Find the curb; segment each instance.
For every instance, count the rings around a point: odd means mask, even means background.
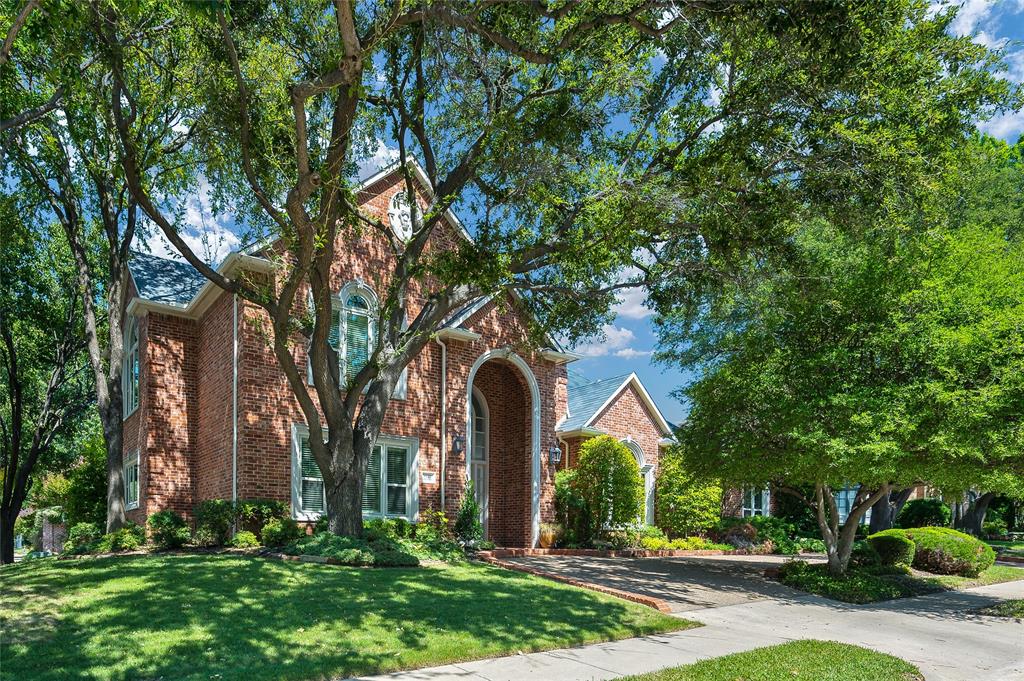
[[[996,560],[998,562],[1004,562],[1009,563],[1020,564],[1024,565],[1024,557],[1014,556],[1001,556],[997,555]]]
[[[524,573],[562,583],[606,594],[646,606],[667,614],[671,613],[671,608],[665,600],[658,598],[621,590],[546,572],[541,570],[504,561],[487,554],[497,553],[498,551],[480,552],[477,557],[483,562],[505,569]],[[575,554],[579,555],[592,555],[590,554]],[[536,555],[547,555],[545,554],[532,554]],[[546,551],[542,549],[538,551]]]

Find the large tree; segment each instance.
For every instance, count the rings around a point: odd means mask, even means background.
[[[908,214],[891,213],[885,222],[868,222],[860,231],[842,230],[824,219],[808,220],[794,234],[788,268],[768,272],[751,268],[712,296],[706,296],[701,312],[668,314],[661,321],[663,355],[703,369],[700,379],[683,391],[694,405],[680,435],[692,466],[736,485],[772,484],[803,499],[815,512],[828,552],[830,570],[838,574],[846,569],[857,527],[870,507],[923,480],[942,490],[961,491],[982,484],[1014,488],[1024,467],[1024,436],[1019,429],[1024,407],[1024,246],[1004,225],[950,225],[944,194],[940,192],[933,211],[923,204]],[[833,493],[852,486],[858,490],[847,519],[842,523]],[[802,485],[811,485],[812,494],[801,493]]]
[[[14,561],[14,524],[34,484],[45,471],[68,461],[56,461],[60,453],[54,445],[57,438],[71,430],[89,403],[91,392],[85,375],[84,350],[72,269],[68,266],[67,248],[58,232],[33,229],[23,218],[33,210],[7,194],[0,197],[0,465],[2,469],[2,495],[0,499],[0,564]]]
[[[97,92],[118,127],[124,170],[133,198],[187,260],[217,285],[262,307],[269,317],[275,354],[303,410],[315,459],[324,477],[330,529],[347,535],[361,532],[360,502],[367,462],[399,375],[453,309],[481,295],[516,296],[541,331],[559,328],[572,339],[596,330],[620,287],[696,277],[696,259],[709,249],[725,254],[781,239],[788,219],[808,198],[854,189],[865,194],[888,178],[924,167],[946,136],[960,132],[977,109],[997,100],[1001,85],[987,73],[993,59],[983,48],[945,34],[950,14],[929,17],[924,2],[893,0],[863,8],[860,3],[631,2],[513,3],[487,2],[363,4],[338,1],[211,6],[209,14],[156,3],[93,3],[95,37],[106,77]],[[278,242],[273,280],[262,286],[211,269],[182,239],[180,184],[169,186],[144,164],[152,158],[193,178],[205,177],[236,221]],[[340,242],[362,239],[384,239],[392,253],[369,360],[354,376],[344,374],[328,342],[332,304],[330,269]],[[353,191],[355,165],[382,142],[398,150],[409,205],[418,205],[411,158],[421,159],[428,186],[407,242],[358,207]],[[166,96],[179,103],[180,119],[171,129],[201,129],[191,144],[145,143],[139,132],[150,106]],[[428,248],[448,209],[459,209],[475,239],[443,254]],[[149,37],[137,26],[156,14],[172,28]],[[293,349],[308,344],[313,378],[311,389]],[[422,302],[409,299],[414,284],[424,290]]]

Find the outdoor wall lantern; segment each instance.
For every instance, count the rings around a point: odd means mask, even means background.
[[[455,454],[461,454],[465,449],[466,440],[464,436],[457,433],[453,438],[452,445],[452,449]]]
[[[562,456],[562,451],[561,447],[556,444],[550,447],[549,452],[549,462],[551,466],[557,466],[561,460]]]

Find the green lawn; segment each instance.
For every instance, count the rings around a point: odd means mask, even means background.
[[[630,677],[622,681],[923,681],[924,677],[916,667],[895,657],[856,646],[832,642],[804,640],[711,659],[646,675]]]
[[[978,613],[986,615],[1000,617],[1024,619],[1024,599],[1015,599],[1006,601],[980,609]]]
[[[829,575],[825,564],[813,564],[798,570],[786,571],[780,581],[791,587],[844,602],[862,604],[952,590],[958,590],[991,584],[1024,579],[1024,569],[999,565],[995,565],[974,578],[946,575],[936,575],[915,571],[912,575],[900,574],[877,574],[865,569],[850,568],[844,578],[834,578]]]
[[[1010,555],[1024,557],[1024,541],[1010,541],[990,540],[986,542],[998,551],[996,553],[1001,552]]]
[[[315,679],[390,671],[653,633],[698,626],[626,601],[522,574],[476,564],[406,569],[361,569],[218,555],[28,561],[0,569],[4,679],[246,679]]]

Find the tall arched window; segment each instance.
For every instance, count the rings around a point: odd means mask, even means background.
[[[633,454],[637,461],[640,471],[641,479],[644,486],[644,502],[642,515],[642,519],[646,524],[654,524],[654,465],[646,463],[646,458],[643,450],[638,443],[630,437],[622,441]]]
[[[349,381],[366,365],[372,350],[376,330],[374,320],[376,308],[376,299],[372,291],[362,284],[353,282],[343,288],[332,314],[332,324],[329,340],[333,348],[338,352],[341,371],[344,380]]]
[[[139,402],[140,368],[139,341],[137,320],[133,317],[128,320],[128,326],[125,333],[122,363],[122,388],[123,414],[125,419],[138,408]]]

